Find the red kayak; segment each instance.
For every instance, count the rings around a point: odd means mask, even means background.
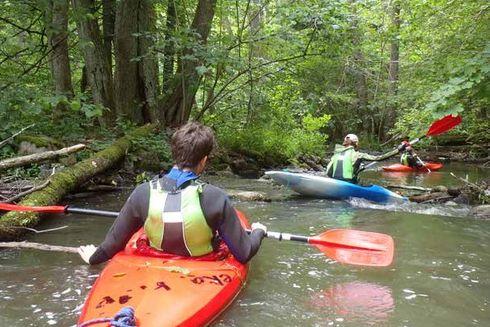
[[[444,166],[443,165],[442,163],[432,162],[428,162],[422,167],[418,168],[414,168],[397,163],[398,164],[393,164],[389,166],[384,166],[381,168],[385,171],[390,172],[422,172],[435,171],[440,169]]]
[[[229,251],[226,245],[222,244],[219,251],[200,257],[183,257],[163,253],[150,247],[144,234],[142,229],[133,236],[124,249],[111,259],[94,284],[84,304],[78,325],[92,321],[98,326],[110,326],[103,318],[113,318],[123,307],[133,307],[137,326],[150,327],[177,326],[205,326],[211,322],[233,301],[244,285],[248,272],[248,265],[239,263]],[[244,215],[238,212],[242,225],[248,228],[248,222]],[[101,325],[97,320],[104,321]]]

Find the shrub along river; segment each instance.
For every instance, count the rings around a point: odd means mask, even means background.
[[[311,246],[265,239],[258,255],[253,259],[248,283],[236,300],[215,322],[215,326],[430,326],[490,326],[490,221],[480,221],[468,216],[469,208],[462,206],[407,204],[400,207],[375,205],[360,201],[334,201],[293,197],[285,201],[269,202],[236,202],[236,207],[244,211],[251,221],[261,221],[271,230],[312,235],[320,233],[326,229],[342,227],[390,234],[395,240],[395,262],[388,268],[372,268],[341,265],[329,259]],[[85,297],[104,265],[89,267],[76,255],[24,249],[20,250],[0,250],[0,326],[74,326]],[[68,225],[66,229],[26,236],[29,241],[57,245],[75,246],[100,242],[112,223],[110,218],[73,215],[51,215],[37,229],[46,229]],[[489,176],[488,171],[465,165],[452,164],[437,172],[416,175],[365,172],[365,181],[381,184],[406,184],[422,186],[455,185],[459,182],[449,175],[450,170],[460,176],[468,175],[471,181]],[[258,190],[273,194],[290,192],[267,181],[210,177],[205,179],[227,189]],[[117,210],[123,205],[128,193],[103,194],[70,203],[81,207]]]

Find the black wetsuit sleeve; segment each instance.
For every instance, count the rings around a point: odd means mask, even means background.
[[[220,236],[226,244],[236,259],[242,263],[248,262],[257,252],[265,235],[264,231],[260,229],[256,229],[249,235],[241,225],[240,221],[227,195],[220,189],[211,185],[206,185],[201,196],[201,206],[209,226],[214,230],[218,231]]]
[[[148,211],[149,201],[149,183],[145,183],[140,185],[135,189],[127,200],[106,236],[102,244],[98,247],[96,251],[90,258],[90,264],[96,264],[104,262],[112,258],[115,254],[123,249],[131,237],[137,230],[143,226]]]

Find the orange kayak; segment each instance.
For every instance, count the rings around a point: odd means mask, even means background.
[[[390,172],[422,172],[435,171],[440,169],[444,166],[443,165],[442,163],[431,162],[427,162],[424,167],[416,168],[414,168],[400,164],[399,163],[388,166],[384,166],[381,168],[385,171]]]
[[[141,246],[143,232],[141,230],[133,236],[124,249],[111,259],[94,284],[84,304],[78,324],[114,317],[122,307],[133,307],[137,326],[150,327],[177,326],[201,326],[209,324],[233,301],[245,283],[248,272],[248,265],[239,263],[229,252],[226,245],[222,244],[219,251],[205,256],[193,258],[178,256],[162,253],[153,249],[148,250]],[[248,227],[248,221],[242,213],[237,212],[243,226]],[[105,322],[93,326],[110,326]]]

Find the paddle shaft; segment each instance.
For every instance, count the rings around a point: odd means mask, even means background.
[[[417,143],[426,137],[427,137],[427,135],[423,135],[423,136],[417,138],[409,142],[410,145],[413,145]]]
[[[281,241],[285,240],[287,241],[291,241],[310,244],[313,245],[332,246],[338,248],[351,249],[356,250],[381,251],[382,249],[375,246],[371,244],[364,244],[354,245],[344,244],[333,241],[324,240],[315,236],[310,237],[301,235],[296,235],[287,233],[268,231],[264,237],[275,239]],[[247,233],[251,233],[251,230],[247,229]]]
[[[73,213],[90,215],[94,215],[99,216],[116,218],[117,217],[119,213],[118,212],[101,210],[89,209],[78,208],[69,206],[65,206],[65,213]]]

